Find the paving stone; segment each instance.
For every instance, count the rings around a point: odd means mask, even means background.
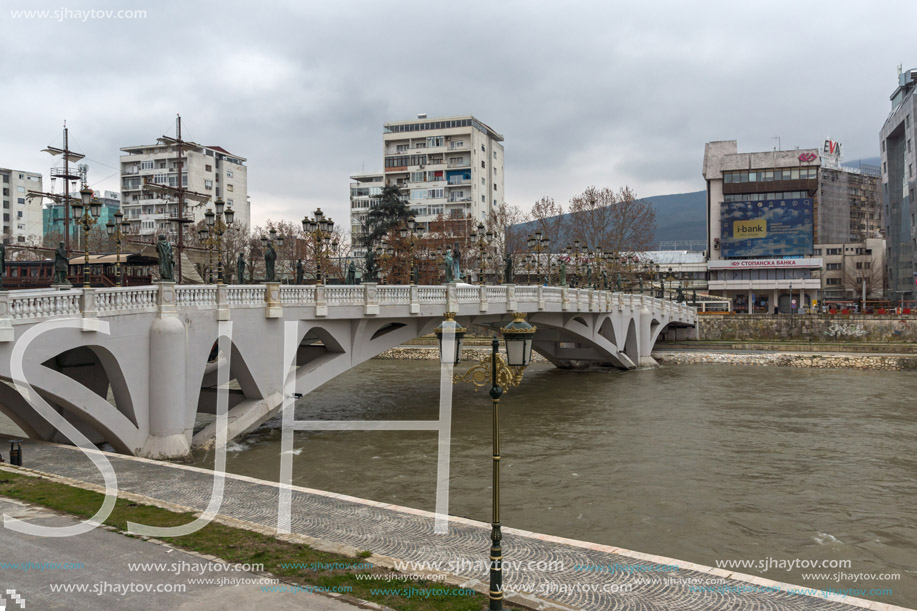
[[[505,566],[505,583],[517,585],[520,592],[535,590],[547,583],[566,586],[567,591],[537,594],[538,599],[578,609],[601,610],[787,610],[844,611],[866,608],[865,600],[848,604],[827,598],[768,591],[696,592],[683,579],[723,579],[730,588],[753,588],[756,580],[718,577],[722,572],[680,569],[672,572],[604,572],[576,571],[576,565],[648,567],[665,561],[645,554],[609,552],[597,545],[584,545],[504,528],[504,560],[521,561],[561,561],[564,568],[558,571],[514,570]],[[294,489],[292,493],[292,532],[334,544],[345,545],[406,561],[447,563],[451,561],[487,562],[490,526],[464,519],[451,520],[448,535],[433,535],[433,515],[329,495]],[[108,454],[117,475],[120,490],[203,511],[208,504],[213,474],[201,469]],[[220,514],[273,529],[277,522],[278,488],[270,483],[228,475]],[[37,442],[23,442],[24,467],[100,486],[104,480],[91,462],[73,448]],[[453,571],[458,578],[478,579],[487,584],[487,575],[470,569]],[[631,592],[602,592],[603,586],[634,584]],[[598,591],[583,591],[585,586],[598,586]],[[657,583],[639,583],[645,579],[657,579]],[[878,603],[877,608],[893,609]]]

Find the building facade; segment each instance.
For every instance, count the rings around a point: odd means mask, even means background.
[[[824,265],[820,275],[822,300],[826,302],[837,301],[849,301],[878,300],[886,297],[885,266],[886,242],[883,238],[870,238],[860,242],[832,243],[816,245],[814,255],[823,259]]]
[[[485,220],[490,211],[504,204],[504,157],[503,136],[472,116],[447,117],[430,119],[422,114],[415,120],[384,123],[383,139],[383,169],[382,173],[356,174],[351,177],[356,183],[351,184],[351,228],[354,245],[358,243],[372,200],[369,190],[380,190],[382,186],[395,185],[401,187],[421,232],[440,216],[447,219],[472,218],[476,223]]]
[[[43,210],[43,235],[57,234],[62,237],[65,233],[65,215],[63,203],[56,203],[46,204]],[[120,193],[111,191],[96,191],[93,196],[96,200],[100,201],[102,205],[99,219],[97,221],[97,226],[105,232],[105,225],[110,221],[115,222],[114,214],[121,209]],[[71,242],[78,245],[83,231],[74,223],[71,211],[70,228]],[[80,193],[76,191],[69,194],[73,200],[79,201],[81,197]]]
[[[917,83],[917,70],[899,71],[898,85],[890,97],[892,109],[880,132],[880,148],[882,191],[885,211],[887,250],[887,282],[891,298],[911,300],[917,299],[917,230],[915,190],[916,183],[914,142],[917,137],[914,122],[917,111],[917,99],[914,94]]]
[[[130,222],[130,232],[142,235],[174,233],[176,224],[171,220],[179,218],[178,201],[175,194],[157,187],[179,187],[177,145],[160,143],[121,148],[121,198],[125,220]],[[203,146],[186,142],[182,148],[182,171],[181,184],[194,194],[185,197],[185,219],[196,223],[204,219],[204,214],[217,198],[222,198],[235,212],[234,227],[250,228],[251,219],[247,188],[247,172],[246,159],[232,154],[219,146]]]
[[[827,139],[822,149],[738,153],[736,141],[711,142],[706,144],[703,172],[707,185],[707,254],[710,292],[733,299],[737,309],[750,312],[794,312],[811,308],[821,298],[824,263],[821,253],[839,243],[864,250],[866,241],[882,237],[882,217],[878,174],[840,166],[840,144]]]
[[[0,168],[0,184],[2,184],[2,234],[15,243],[24,243],[31,239],[39,240],[42,235],[42,197],[28,198],[29,191],[42,191],[42,174],[12,169]]]

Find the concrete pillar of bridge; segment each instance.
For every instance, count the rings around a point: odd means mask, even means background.
[[[186,329],[182,320],[173,314],[154,318],[150,332],[150,354],[149,435],[141,451],[141,456],[158,459],[184,457],[190,453],[191,429],[185,430],[186,392],[186,350]]]
[[[651,356],[653,345],[651,323],[653,319],[653,315],[647,307],[640,307],[638,316],[635,316],[637,324],[638,344],[638,366],[643,367],[658,367],[658,363]]]

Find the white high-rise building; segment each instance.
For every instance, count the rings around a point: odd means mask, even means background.
[[[40,239],[43,232],[43,219],[42,198],[36,197],[31,199],[27,197],[29,191],[42,191],[42,174],[10,169],[0,168],[0,184],[2,184],[2,232],[4,236],[9,236],[14,243],[26,242],[30,235]]]
[[[177,145],[160,143],[121,148],[121,189],[124,218],[131,223],[130,232],[145,235],[167,233],[174,228],[168,219],[178,218],[178,202],[176,195],[155,187],[161,185],[178,187]],[[235,213],[234,227],[250,228],[250,207],[247,195],[247,172],[246,159],[232,154],[218,146],[204,146],[186,142],[182,148],[182,185],[189,190],[202,195],[185,197],[185,217],[196,223],[204,219],[204,214],[220,196]]]
[[[429,118],[422,114],[414,120],[385,123],[383,137],[383,172],[354,174],[351,186],[351,230],[356,245],[368,212],[382,187],[394,184],[403,188],[407,202],[421,229],[441,215],[447,219],[471,217],[476,222],[485,220],[489,212],[504,203],[504,157],[503,136],[472,116]]]

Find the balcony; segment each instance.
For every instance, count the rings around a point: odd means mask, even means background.
[[[470,203],[472,200],[471,196],[463,197],[454,197],[450,196],[448,199],[448,203]]]
[[[461,168],[470,167],[471,164],[470,160],[464,160],[460,162],[452,161],[448,161],[448,168]]]
[[[448,186],[452,186],[471,185],[471,178],[467,179],[461,178],[453,177],[448,180]]]

